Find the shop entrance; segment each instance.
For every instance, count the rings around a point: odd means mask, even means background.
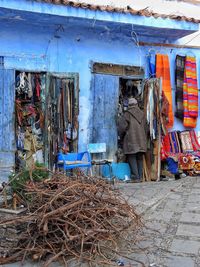
[[[139,108],[143,109],[143,95],[144,83],[143,79],[120,77],[119,80],[119,94],[118,111],[117,118],[121,117],[126,109],[127,111],[129,100],[130,98],[134,98],[137,100]],[[125,156],[123,153],[123,144],[122,139],[119,138],[119,133],[118,135],[118,139],[117,154],[116,152],[117,158],[117,162],[125,162],[126,160]]]
[[[56,158],[57,153],[60,151],[66,152],[77,151],[78,129],[78,75],[74,74],[56,74],[16,71],[15,78],[15,124],[16,146],[15,163],[16,171],[18,171],[22,168],[26,167],[30,168],[35,163],[44,164],[52,170],[55,168]]]
[[[107,159],[117,162],[120,160],[121,152],[121,144],[118,139],[117,122],[118,116],[122,114],[127,101],[129,96],[133,95],[137,95],[138,99],[142,98],[142,91],[143,86],[144,72],[142,68],[130,66],[123,66],[119,65],[98,63],[94,63],[92,70],[93,74],[91,87],[93,96],[92,102],[93,106],[93,112],[91,118],[92,132],[91,130],[90,143],[106,143],[106,152],[102,156]]]

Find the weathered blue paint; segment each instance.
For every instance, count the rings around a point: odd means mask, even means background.
[[[0,179],[5,180],[13,166],[15,161],[14,155],[15,151],[15,147],[14,122],[14,101],[15,91],[14,87],[15,79],[14,70],[8,70],[0,69],[0,125]]]
[[[116,119],[118,105],[119,89],[119,79],[117,76],[97,74],[94,74],[93,79],[92,85],[93,93],[92,91],[93,99],[92,121],[91,125],[92,131],[91,142],[96,143],[106,143],[106,157],[109,159],[115,159],[115,153],[117,150],[117,134]]]
[[[163,29],[182,29],[194,31],[198,30],[199,26],[196,24],[183,21],[159,18],[140,16],[122,13],[113,12],[105,12],[79,8],[74,8],[69,6],[48,4],[33,2],[35,1],[20,0],[20,6],[18,0],[0,0],[0,8],[5,8],[11,10],[19,10],[28,12],[39,13],[50,15],[67,17],[83,18],[92,20],[99,21],[115,22],[123,24],[123,23],[133,25],[140,25],[150,27],[159,27]]]
[[[108,63],[140,66],[145,68],[146,72],[146,77],[148,77],[148,71],[146,62],[148,52],[151,47],[138,47],[135,32],[140,40],[154,42],[175,40],[198,29],[199,25],[180,21],[150,18],[113,13],[76,9],[69,7],[47,4],[43,4],[30,1],[21,0],[19,6],[19,1],[15,0],[0,0],[0,21],[1,25],[0,34],[0,56],[5,56],[5,68],[18,69],[30,71],[45,71],[49,72],[78,73],[80,78],[79,109],[79,150],[85,150],[90,140],[92,128],[93,101],[94,93],[91,86],[91,82],[92,76],[90,66],[90,61]],[[174,89],[174,67],[175,55],[178,53],[187,53],[189,50],[168,49],[158,48],[155,50],[163,53],[167,53],[170,57],[172,86]],[[105,86],[109,91],[112,83],[112,77],[109,77]],[[174,129],[181,129],[183,128],[180,122],[175,119],[175,124]],[[200,61],[200,54],[199,50],[194,50],[198,62]],[[109,126],[103,134],[106,138],[109,131]],[[117,83],[113,81],[116,85],[114,93],[118,93]],[[199,82],[200,67],[198,63],[198,82]],[[13,140],[13,131],[8,140]],[[200,121],[198,121],[197,129],[200,129]],[[0,129],[2,125],[1,121]]]

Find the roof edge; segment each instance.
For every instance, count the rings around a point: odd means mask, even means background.
[[[106,5],[96,5],[90,4],[83,2],[77,2],[65,0],[33,0],[33,1],[42,3],[46,3],[50,4],[59,5],[72,6],[70,7],[78,8],[87,9],[95,11],[95,10],[100,11],[112,12],[129,14],[133,15],[137,15],[141,16],[158,18],[169,19],[181,21],[184,21],[197,24],[200,23],[200,20],[198,19],[177,15],[171,15],[158,13],[148,10],[148,8],[143,9],[139,10],[136,10],[128,6],[125,8],[114,7]]]

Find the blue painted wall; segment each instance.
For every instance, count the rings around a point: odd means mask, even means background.
[[[79,125],[80,129],[79,136],[79,150],[84,150],[89,140],[90,132],[90,127],[89,123],[92,110],[91,101],[92,95],[90,85],[91,80],[90,61],[102,62],[140,66],[145,68],[147,77],[149,72],[146,68],[146,63],[149,47],[137,47],[134,42],[133,38],[129,35],[125,37],[122,32],[118,31],[116,35],[115,31],[105,30],[100,32],[95,28],[95,24],[90,30],[82,28],[79,26],[73,27],[73,23],[63,29],[59,29],[59,25],[50,26],[46,25],[45,26],[33,25],[31,22],[27,23],[20,21],[13,23],[8,21],[1,24],[0,35],[0,55],[5,57],[5,68],[9,68],[35,71],[62,72],[75,72],[79,73],[80,81],[80,106]],[[174,68],[175,56],[177,53],[186,54],[189,50],[169,49],[160,49],[155,49],[159,52],[168,54],[170,58],[171,68],[171,76],[172,86],[174,89]],[[183,129],[182,123],[175,119],[174,129],[179,130]],[[200,72],[199,66],[200,54],[198,50],[194,50],[198,64],[198,79]],[[200,118],[196,129],[200,130]],[[159,40],[155,37],[151,40],[155,42]],[[149,41],[148,37],[145,41]],[[199,78],[198,83],[200,84]]]

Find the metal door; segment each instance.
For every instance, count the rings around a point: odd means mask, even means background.
[[[106,153],[104,156],[108,159],[116,160],[116,156],[115,156],[117,149],[117,127],[116,122],[118,105],[119,91],[119,77],[110,75],[98,74],[94,74],[92,80],[93,105],[93,113],[91,117],[92,130],[91,143],[106,143]]]
[[[6,69],[0,69],[0,182],[7,181],[9,175],[11,170],[13,170],[15,163],[15,151],[16,147],[15,142],[14,113],[15,93],[15,71]]]

